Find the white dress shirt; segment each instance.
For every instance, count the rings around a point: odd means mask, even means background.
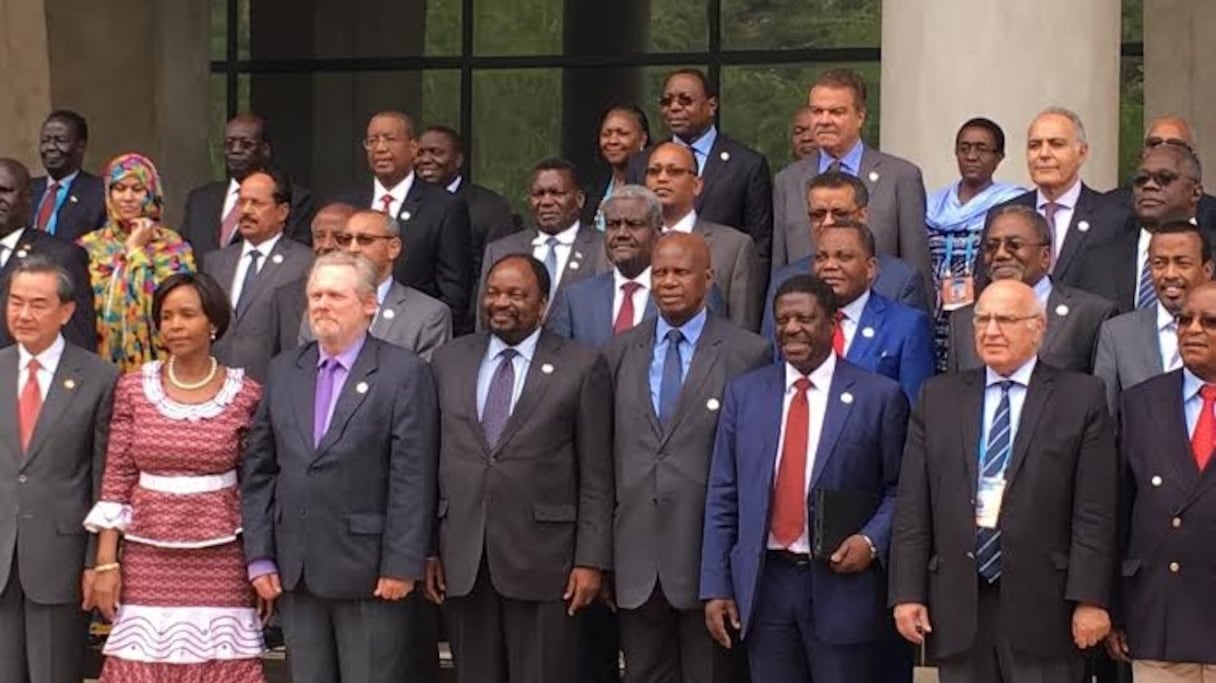
[[[221,222],[237,204],[239,200],[239,196],[240,184],[234,179],[230,179],[226,192],[224,201],[219,218]]]
[[[25,229],[21,228],[13,231],[0,240],[0,268],[6,267],[8,261],[15,252],[21,237]]]
[[[1157,315],[1156,319],[1158,336],[1163,372],[1167,373],[1178,369],[1181,365],[1181,361],[1178,348],[1177,325],[1174,315],[1168,311],[1159,300],[1156,305]]]
[[[378,178],[373,178],[373,191],[371,209],[379,211],[383,209],[383,197],[388,194],[392,199],[389,214],[395,218],[399,217],[403,202],[412,187],[416,175],[411,171],[401,182],[391,189],[385,188]]]
[[[842,318],[840,322],[842,332],[844,339],[843,355],[847,356],[859,324],[860,318],[870,297],[870,291],[868,288],[852,302],[841,308]]]
[[[1010,444],[1015,443],[1021,414],[1029,384],[1038,358],[1033,357],[1007,377],[1000,375],[990,368],[986,368],[986,388],[984,396],[983,431],[981,438],[981,448],[986,447],[990,428],[995,418],[1001,395],[1000,382],[1011,379],[1014,383],[1009,389],[1010,409]]]
[[[1054,201],[1058,205],[1054,217],[1052,255],[1053,253],[1053,265],[1058,258],[1074,214],[1081,190],[1082,184],[1079,178],[1073,186]],[[1041,190],[1036,190],[1036,208],[1039,214],[1046,217],[1046,205],[1052,201],[1044,196]]]
[[[664,232],[675,231],[673,232],[691,233],[697,221],[697,214],[695,210],[692,210],[674,224],[665,228]]]
[[[257,273],[261,273],[270,257],[271,253],[282,236],[281,232],[255,246],[247,240],[242,240],[242,248],[235,272],[232,287],[231,301],[234,309],[240,299],[246,274],[251,261],[249,257],[250,253],[256,248],[260,255],[257,262]]]
[[[496,370],[501,361],[500,355],[503,350],[511,348],[517,352],[512,361],[514,377],[510,409],[512,413],[522,393],[527,373],[535,353],[541,330],[539,328],[513,348],[495,335],[490,336],[487,351],[481,363],[477,379],[476,394],[478,420],[482,419],[491,381]]]
[[[1139,300],[1139,286],[1141,281],[1142,273],[1151,267],[1149,261],[1149,246],[1151,239],[1151,233],[1142,227],[1139,232],[1137,247],[1137,260],[1133,283],[1133,298],[1132,305],[1134,309]]]
[[[809,411],[807,447],[805,470],[804,499],[809,495],[811,482],[832,380],[836,363],[836,354],[829,353],[826,360],[807,377],[813,383],[807,394]],[[782,409],[781,430],[774,462],[774,485],[779,471],[786,437],[786,425],[792,401],[796,394],[795,383],[804,376],[787,362],[785,366],[785,390]],[[792,552],[810,554],[809,529],[805,525],[797,540],[787,548]],[[786,549],[773,535],[770,528],[767,545],[768,549]],[[810,520],[804,519],[804,525]]]
[[[36,358],[40,366],[36,379],[42,400],[45,403],[55,373],[65,348],[65,340],[60,333],[49,347],[36,356],[29,353],[23,345],[18,344],[19,362],[18,384],[16,388],[18,400],[28,380],[30,360]]]
[[[552,236],[557,238],[558,242],[556,246],[556,280],[550,284],[555,291],[559,284],[573,249],[573,245],[580,229],[580,222],[576,220],[570,227]],[[533,256],[544,264],[550,247],[546,244],[551,235],[539,231],[533,242]]]
[[[614,290],[612,313],[612,321],[615,323],[625,299],[622,288],[625,283],[634,282],[641,286],[634,291],[632,296],[634,316],[631,325],[636,326],[642,321],[650,293],[651,269],[648,265],[645,270],[635,278],[631,279],[624,277],[618,269],[613,270]]]
[[[460,187],[462,183],[462,176],[458,175],[445,187],[449,193],[456,193]]]

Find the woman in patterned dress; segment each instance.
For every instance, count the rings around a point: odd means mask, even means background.
[[[242,444],[262,390],[239,369],[221,367],[211,354],[211,343],[222,335],[230,322],[230,306],[220,285],[204,274],[171,275],[156,291],[152,304],[153,316],[168,354],[167,362],[152,361],[122,377],[116,389],[110,438],[100,497],[84,524],[99,535],[94,594],[99,610],[114,623],[105,647],[101,681],[111,683],[263,683],[261,617],[269,617],[269,607],[258,603],[250,586],[239,536],[241,523],[237,474]]]
[[[160,357],[151,307],[153,294],[158,284],[173,273],[195,271],[192,249],[177,233],[160,224],[163,201],[161,185],[156,168],[149,159],[138,154],[124,154],[111,161],[103,174],[108,220],[103,227],[81,237],[80,244],[89,254],[89,273],[95,301],[99,342],[98,354],[126,371],[137,370],[146,362]]]

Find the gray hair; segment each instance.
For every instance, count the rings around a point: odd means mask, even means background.
[[[628,184],[612,191],[612,195],[604,201],[600,209],[601,212],[611,204],[619,200],[637,199],[643,201],[646,206],[646,220],[653,226],[662,227],[662,205],[660,200],[654,192],[644,186],[636,184]]]
[[[358,216],[363,216],[374,217],[378,219],[382,228],[389,237],[399,238],[401,234],[401,229],[399,221],[392,216],[381,211],[368,209],[364,209],[353,212],[347,219],[346,224],[349,227],[350,220]]]
[[[321,267],[346,267],[354,269],[357,277],[356,290],[360,298],[375,296],[378,285],[378,275],[372,263],[366,258],[343,251],[334,251],[319,257],[313,262],[309,274],[310,282]]]
[[[67,303],[73,301],[75,293],[75,286],[69,273],[61,266],[43,255],[36,254],[16,260],[16,265],[11,270],[6,285],[11,283],[19,274],[52,274],[56,277],[57,295],[60,303]]]
[[[1051,106],[1042,110],[1035,118],[1036,122],[1039,118],[1049,115],[1054,115],[1066,118],[1071,122],[1076,132],[1078,140],[1082,143],[1087,143],[1087,137],[1084,125],[1079,115],[1071,109],[1059,106]]]

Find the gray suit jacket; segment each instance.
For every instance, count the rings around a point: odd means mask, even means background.
[[[276,355],[278,337],[277,332],[277,313],[273,302],[277,288],[307,276],[314,255],[309,248],[283,236],[275,245],[270,254],[266,256],[249,293],[249,303],[239,316],[235,310],[236,301],[230,301],[234,309],[233,318],[226,333],[214,345],[214,355],[225,365],[244,368],[249,376],[259,382],[265,381],[270,360]],[[204,272],[216,279],[231,299],[233,288],[233,281],[241,255],[243,242],[238,242],[208,255],[204,261]]]
[[[925,220],[926,212],[925,190],[920,169],[910,162],[866,146],[863,152],[858,176],[869,191],[868,224],[874,234],[878,251],[896,256],[914,266],[924,277],[929,292],[933,289],[930,267],[930,258]],[[814,155],[787,166],[774,179],[774,244],[772,266],[773,273],[785,265],[812,254],[806,195],[806,185],[818,172],[818,155]]]
[[[1093,373],[1106,382],[1106,393],[1111,415],[1118,415],[1120,395],[1124,390],[1165,372],[1162,362],[1159,336],[1157,326],[1157,306],[1118,315],[1101,325]]]
[[[439,470],[438,541],[450,596],[465,596],[471,591],[484,555],[496,593],[520,601],[560,601],[573,566],[610,569],[612,556],[613,477],[612,472],[612,389],[605,361],[597,351],[542,330],[519,397],[497,445],[492,448],[486,442],[476,403],[477,376],[489,344],[489,334],[463,336],[437,350],[432,361],[440,397],[442,445]]]
[[[371,326],[369,332],[373,336],[411,351],[429,361],[435,349],[452,339],[452,318],[450,308],[442,302],[394,280],[385,300]],[[299,344],[305,344],[314,340],[307,318],[300,321]]]
[[[1038,357],[1045,363],[1057,368],[1088,374],[1092,372],[1098,343],[1098,334],[1103,322],[1115,315],[1115,306],[1105,299],[1081,290],[1054,283],[1045,308],[1048,322]],[[953,311],[950,317],[950,343],[947,368],[948,372],[964,371],[982,367],[983,363],[976,353],[972,305]]]
[[[718,417],[726,385],[735,376],[772,363],[772,347],[764,338],[708,316],[670,425],[662,428],[654,412],[649,377],[658,321],[649,320],[613,339],[604,351],[614,383],[615,416],[616,513],[613,532],[615,589],[618,606],[635,609],[647,601],[658,582],[668,603],[680,610],[700,610],[699,583],[706,489]]]
[[[350,600],[371,599],[379,577],[422,579],[433,527],[438,436],[438,415],[434,381],[428,365],[412,352],[368,336],[337,398],[328,429],[318,445],[314,444],[314,410],[319,352],[315,343],[273,359],[262,399],[247,438],[242,465],[242,507],[244,547],[248,560],[270,560],[276,563],[284,590],[291,591],[307,576],[307,591],[320,598]]]
[[[117,367],[78,347],[67,343],[43,402],[27,454],[21,453],[18,416],[19,353],[17,344],[0,350],[0,502],[0,591],[11,580],[19,580],[28,600],[40,604],[79,603],[81,570],[94,564],[95,543],[82,524],[99,491],[109,433],[114,386],[119,374]],[[17,558],[16,572],[12,574],[14,552]]]
[[[767,276],[761,269],[754,243],[748,235],[733,228],[697,218],[692,233],[701,235],[709,246],[716,282],[727,304],[727,317],[738,326],[749,331],[757,331],[760,325],[762,300]]]

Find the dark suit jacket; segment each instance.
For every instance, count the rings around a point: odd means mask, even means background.
[[[1094,246],[1076,274],[1076,287],[1099,296],[1115,304],[1118,312],[1123,313],[1134,310],[1139,282],[1139,255],[1137,250],[1141,228],[1134,216],[1129,215],[1123,226],[1106,241]]]
[[[274,290],[269,315],[269,324],[273,325],[272,343],[273,349],[272,358],[282,352],[295,349],[301,346],[300,336],[307,314],[307,302],[306,297],[307,275],[290,283],[281,285]]]
[[[91,280],[88,273],[88,255],[84,249],[68,241],[34,229],[25,228],[18,242],[18,249],[10,255],[4,267],[0,269],[0,301],[7,301],[7,285],[10,274],[17,263],[28,255],[39,254],[49,259],[65,269],[72,279],[74,290],[75,311],[62,331],[66,341],[90,351],[96,351],[98,346],[97,324]],[[10,346],[14,342],[5,320],[0,322],[0,347]]]
[[[1040,361],[1033,371],[1014,440],[998,526],[1001,532],[1000,629],[1018,654],[1057,659],[1076,652],[1070,627],[1076,602],[1108,608],[1114,575],[1117,465],[1113,424],[1106,410],[1101,380],[1090,376],[1058,370]],[[890,603],[926,603],[933,629],[927,640],[931,657],[947,657],[963,653],[973,645],[978,620],[975,505],[979,441],[982,428],[985,370],[980,369],[935,377],[926,383],[910,419],[895,513],[890,570]]]
[[[1103,323],[1100,329],[1093,373],[1106,383],[1108,406],[1112,415],[1119,417],[1119,398],[1123,391],[1164,372],[1157,323],[1157,306],[1119,315]]]
[[[293,591],[307,572],[307,591],[323,599],[371,599],[379,577],[422,579],[434,520],[436,462],[438,451],[438,414],[434,382],[429,366],[414,353],[368,336],[342,388],[327,431],[319,446],[314,446],[314,397],[319,353],[316,343],[274,358],[263,396],[247,438],[242,465],[242,508],[244,549],[249,561],[265,559],[276,562],[284,590]]]
[[[426,183],[415,177],[396,217],[400,224],[403,248],[394,268],[394,277],[398,282],[417,289],[445,303],[451,308],[454,328],[459,333],[471,328],[471,323],[466,327],[475,272],[472,268],[470,220],[467,204],[443,188]],[[371,186],[369,181],[364,188],[348,194],[344,200],[357,207],[374,208]]]
[[[652,319],[613,339],[604,352],[613,379],[615,406],[614,448],[616,479],[616,511],[614,525],[614,569],[616,602],[623,609],[641,608],[659,584],[668,603],[679,610],[700,610],[699,575],[706,489],[720,406],[728,380],[771,362],[771,346],[762,338],[711,316],[707,321],[692,357],[675,412],[668,427],[661,426],[653,408],[649,375],[658,323]]]
[[[915,400],[924,381],[934,375],[935,363],[932,326],[927,314],[922,311],[888,299],[871,291],[845,357],[850,362],[864,369],[894,380],[900,384],[910,402]]]
[[[501,195],[485,187],[462,180],[455,194],[464,200],[468,208],[470,220],[470,238],[472,261],[471,273],[480,273],[486,245],[499,239],[522,229],[505,198]]]
[[[103,180],[98,177],[81,170],[70,186],[68,196],[60,207],[56,221],[55,235],[73,243],[87,233],[102,227],[107,219],[106,201]],[[39,176],[31,180],[32,205],[35,217],[48,184],[47,176]]]
[[[750,235],[754,242],[762,273],[769,273],[773,242],[772,178],[767,161],[764,156],[718,130],[716,138],[701,174],[703,187],[693,206],[702,220],[734,227]],[[645,185],[645,170],[650,153],[648,148],[632,156],[628,168],[628,182]],[[768,276],[761,275],[762,289]]]
[[[228,330],[214,345],[214,356],[227,366],[244,368],[251,377],[259,382],[265,382],[270,361],[276,354],[276,320],[273,314],[273,302],[276,291],[283,286],[306,277],[313,259],[313,252],[307,247],[284,237],[280,238],[269,255],[263,257],[264,263],[252,284],[252,291],[247,294],[248,303],[241,314],[234,310]],[[203,271],[217,280],[231,300],[234,277],[242,254],[243,241],[209,254],[204,261]],[[231,303],[235,310],[236,302]]]
[[[1216,525],[1216,467],[1210,463],[1201,473],[1193,456],[1183,408],[1183,372],[1179,370],[1149,380],[1123,393],[1119,444],[1125,465],[1126,485],[1123,510],[1119,609],[1114,622],[1126,629],[1131,658],[1216,665],[1216,645],[1210,635],[1216,631],[1216,591],[1212,590],[1212,580],[1216,573],[1216,548],[1212,543],[1211,531]],[[1181,571],[1170,569],[1176,561]]]
[[[1204,192],[1199,201],[1196,213],[1197,222],[1208,234],[1210,239],[1216,242],[1216,196]],[[1129,213],[1135,213],[1132,204],[1133,197],[1131,187],[1125,185],[1109,191],[1104,196],[1117,202],[1127,209]]]
[[[886,561],[909,404],[897,383],[837,359],[818,448],[814,461],[807,504],[808,527],[814,530],[814,491],[821,488],[874,493],[882,500],[869,521],[858,531],[872,539],[880,558],[865,573],[850,575],[835,574],[822,560],[812,561],[811,602],[817,640],[833,645],[872,643],[885,632],[885,575],[881,567]],[[715,442],[706,503],[701,571],[701,599],[734,598],[746,640],[766,556],[775,463],[782,425],[786,365],[772,364],[731,380],[727,388]]]
[[[484,555],[495,591],[508,598],[529,601],[560,601],[573,566],[611,569],[613,487],[612,464],[612,388],[604,359],[595,351],[542,330],[519,397],[496,447],[487,446],[476,405],[477,376],[489,343],[489,334],[463,336],[437,350],[431,362],[439,388],[443,437],[439,473],[439,547],[450,596],[465,596],[471,591]]]
[[[1093,371],[1101,325],[1116,313],[1113,305],[1105,299],[1074,288],[1055,283],[1053,276],[1053,286],[1046,305],[1047,324],[1038,357],[1056,368],[1089,374]],[[973,304],[953,311],[950,317],[950,340],[947,371],[971,370],[982,366],[983,362],[976,353],[973,319]]]
[[[738,327],[751,331],[759,329],[761,317],[760,306],[768,271],[760,266],[754,245],[747,235],[733,228],[698,218],[691,231],[704,237],[710,250],[715,283],[726,300],[726,316]]]
[[[195,254],[203,255],[204,260],[199,267],[205,266],[205,255],[229,245],[219,245],[219,238],[223,217],[223,207],[229,181],[226,179],[205,184],[190,191],[186,199],[184,219],[179,232],[183,239],[190,242]],[[292,184],[291,208],[283,234],[301,244],[311,245],[311,222],[316,210],[309,189]],[[241,240],[239,231],[234,231],[234,244]]]
[[[0,587],[17,580],[29,600],[43,605],[79,603],[81,568],[94,566],[95,542],[82,525],[99,492],[109,432],[114,386],[119,374],[116,367],[69,343],[65,348],[40,411],[27,454],[22,454],[19,439],[18,404],[19,352],[16,344],[0,350],[0,500],[6,501],[0,512]]]

